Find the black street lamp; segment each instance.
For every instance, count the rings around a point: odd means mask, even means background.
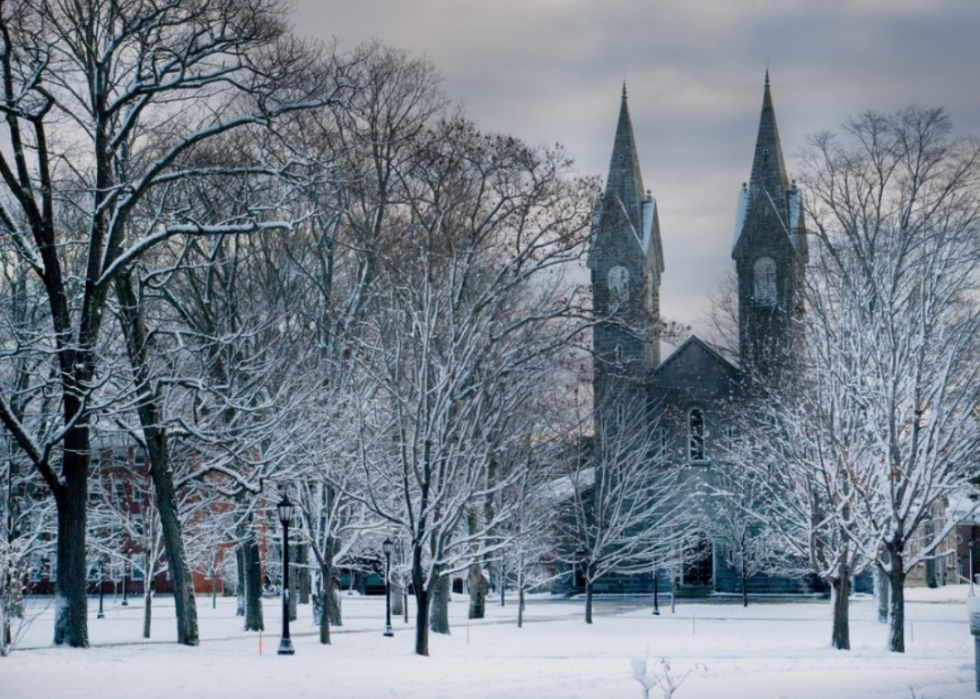
[[[104,589],[104,559],[100,558],[99,563],[99,607],[97,615],[97,619],[105,619],[103,604]]]
[[[393,543],[390,538],[386,538],[382,545],[386,561],[385,568],[385,586],[386,612],[386,622],[384,636],[391,637],[394,635],[391,622],[391,607],[390,584],[390,571],[391,559],[393,548]]]
[[[123,598],[120,606],[129,606],[128,597],[128,585],[127,583],[128,573],[130,566],[130,555],[127,551],[123,563]]]
[[[294,513],[294,506],[284,492],[282,501],[277,506],[278,516],[282,525],[283,535],[282,547],[283,551],[283,563],[282,584],[283,628],[280,646],[277,652],[280,655],[293,655],[295,651],[290,637],[289,626],[289,564],[288,541],[288,528]]]

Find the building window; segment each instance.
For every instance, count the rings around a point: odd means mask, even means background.
[[[693,461],[701,461],[705,460],[705,427],[703,411],[699,408],[693,408],[689,414],[689,458]]]
[[[757,259],[754,265],[754,298],[756,303],[765,306],[772,306],[776,304],[777,300],[777,292],[776,265],[772,258],[766,257]]]

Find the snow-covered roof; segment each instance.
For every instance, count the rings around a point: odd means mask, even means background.
[[[565,502],[577,492],[581,492],[593,486],[595,477],[594,467],[587,467],[573,473],[573,474],[555,479],[546,484],[542,488],[542,496],[556,503]]]

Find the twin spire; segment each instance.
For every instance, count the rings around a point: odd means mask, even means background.
[[[640,230],[641,214],[641,204],[646,198],[631,120],[628,109],[626,85],[624,81],[622,93],[621,105],[605,192],[607,196],[616,196],[626,209],[636,229]]]
[[[774,201],[781,201],[790,188],[783,157],[770,89],[769,72],[767,68],[765,79],[763,103],[749,186],[751,196],[763,190],[767,191]]]

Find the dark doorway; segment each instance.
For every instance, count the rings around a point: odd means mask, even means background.
[[[684,585],[695,587],[710,587],[713,583],[713,555],[711,542],[705,534],[701,533],[687,545],[685,552],[685,559],[683,581]]]

